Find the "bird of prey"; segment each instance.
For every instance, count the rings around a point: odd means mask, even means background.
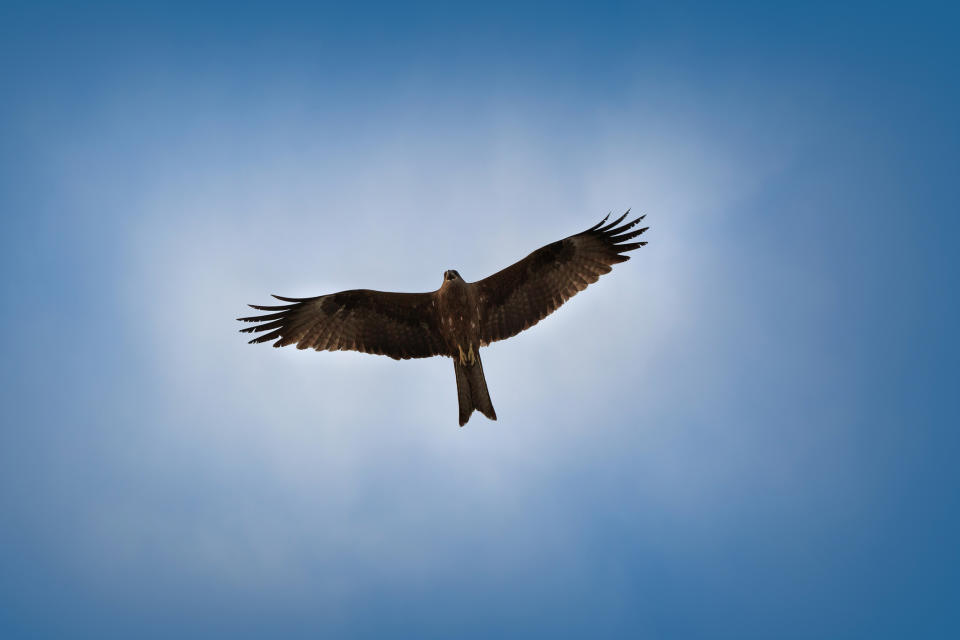
[[[624,253],[642,247],[647,242],[626,242],[646,232],[647,227],[631,231],[645,216],[625,222],[630,210],[609,224],[608,216],[587,230],[542,247],[516,263],[484,279],[468,283],[454,270],[445,271],[440,289],[425,293],[403,293],[366,290],[350,290],[309,298],[272,297],[289,304],[277,306],[249,305],[267,314],[237,319],[258,324],[240,330],[246,333],[262,333],[249,343],[273,342],[274,348],[294,344],[300,349],[352,350],[399,359],[445,356],[453,358],[459,406],[459,425],[465,425],[475,408],[492,420],[497,420],[483,372],[479,348],[513,336],[539,322],[575,294],[611,270],[612,265],[630,259]]]

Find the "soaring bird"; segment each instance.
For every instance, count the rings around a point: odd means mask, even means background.
[[[645,216],[625,222],[630,210],[608,224],[609,215],[585,231],[541,247],[513,265],[477,282],[466,282],[455,269],[445,271],[440,289],[425,293],[384,292],[360,289],[307,298],[272,297],[289,304],[277,306],[248,305],[267,314],[237,319],[258,324],[240,330],[245,333],[262,333],[249,343],[273,342],[274,348],[295,344],[298,349],[352,350],[399,359],[445,356],[453,358],[459,406],[459,425],[465,426],[475,408],[492,420],[497,420],[483,372],[479,348],[511,337],[539,322],[570,298],[611,270],[612,265],[630,259],[624,253],[645,246],[647,242],[626,242],[644,233],[649,227],[632,230]]]

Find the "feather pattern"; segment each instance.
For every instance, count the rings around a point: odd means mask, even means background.
[[[447,353],[432,310],[434,298],[432,293],[400,293],[365,290],[350,290],[328,295],[309,298],[297,298],[273,297],[293,304],[276,307],[249,305],[255,309],[274,312],[264,315],[239,318],[237,320],[258,324],[241,330],[246,333],[263,333],[250,340],[251,344],[274,341],[274,348],[294,344],[300,349],[331,350],[353,350],[400,359],[428,357]]]
[[[630,259],[624,253],[645,246],[646,242],[626,242],[643,234],[648,227],[632,230],[646,216],[641,216],[623,224],[630,211],[608,224],[609,215],[596,225],[585,231],[545,246],[505,269],[473,284],[477,288],[480,307],[482,345],[508,338],[534,325],[554,311],[572,296],[598,280],[600,276],[611,271],[613,265]]]

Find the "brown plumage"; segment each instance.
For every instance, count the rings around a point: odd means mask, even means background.
[[[557,309],[561,304],[611,270],[612,265],[630,259],[623,253],[645,246],[646,242],[626,242],[644,233],[648,227],[632,230],[645,216],[622,224],[629,211],[607,225],[608,216],[588,230],[542,247],[511,266],[478,282],[466,283],[455,270],[446,271],[441,289],[428,293],[400,293],[365,290],[351,290],[310,298],[273,297],[290,304],[275,306],[249,305],[268,314],[238,319],[258,324],[240,331],[261,334],[250,343],[273,342],[274,348],[294,344],[300,349],[349,350],[384,355],[399,359],[445,356],[453,357],[462,427],[476,408],[493,421],[497,418],[489,397],[478,348],[510,337],[530,327]]]

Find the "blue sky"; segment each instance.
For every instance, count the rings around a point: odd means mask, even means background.
[[[83,4],[67,7],[30,2],[0,7],[0,221],[3,353],[0,454],[0,635],[7,637],[711,637],[951,637],[958,632],[960,514],[956,430],[958,170],[960,92],[955,10],[943,5],[812,4],[472,6],[165,5]],[[474,281],[626,207],[648,214],[650,244],[533,330],[484,351],[485,371],[499,419],[457,428],[455,386],[448,359],[414,361],[247,346],[233,319],[269,294],[314,295],[343,289],[434,290],[449,267]]]

